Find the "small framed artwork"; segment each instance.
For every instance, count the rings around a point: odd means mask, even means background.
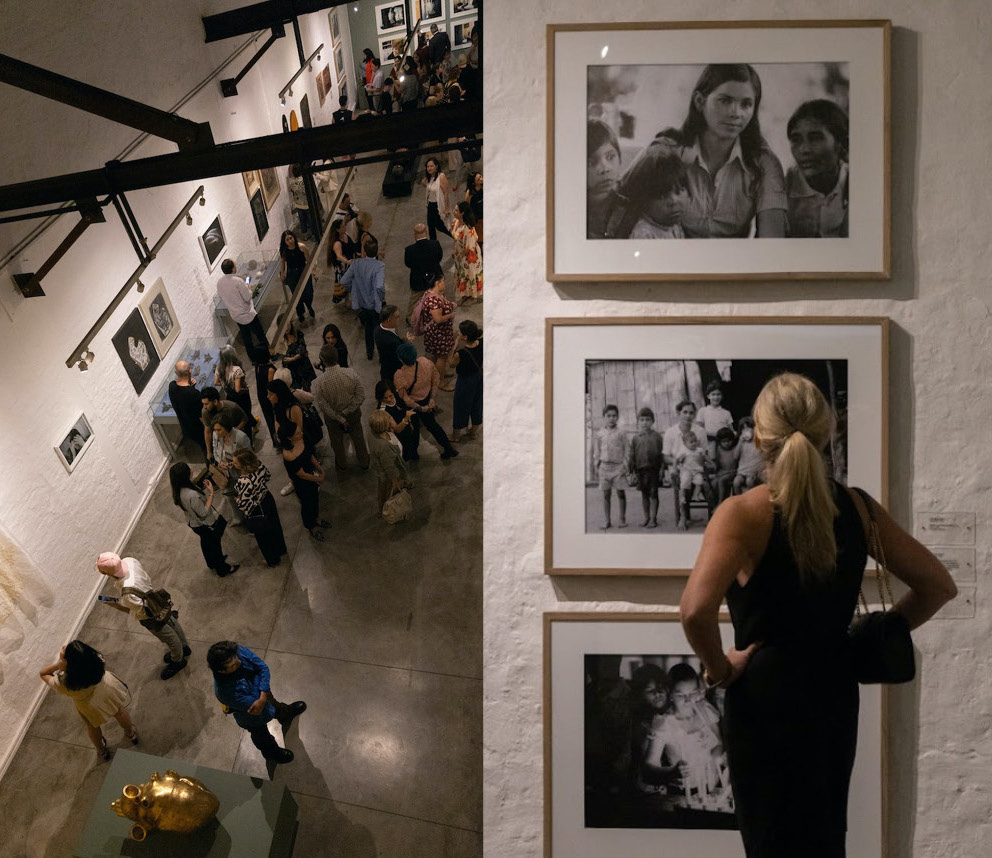
[[[324,85],[323,76],[321,72],[316,75],[316,82],[319,100],[319,105],[322,107],[326,99],[327,91]]]
[[[330,64],[327,64],[321,72],[321,76],[325,91],[329,96],[331,92],[331,83]],[[340,49],[335,53],[340,53]]]
[[[398,41],[404,38],[401,33],[396,36],[385,38],[381,38],[379,45],[380,50],[379,55],[382,67],[388,64],[395,63],[399,58],[401,51],[397,51]]]
[[[160,364],[160,359],[153,340],[138,308],[134,308],[112,340],[128,376],[138,395],[142,392]]]
[[[405,30],[406,26],[406,2],[388,2],[375,6],[375,16],[377,31],[380,34]]]
[[[479,8],[479,0],[452,0],[451,11],[451,18],[453,19],[471,15],[477,15]]]
[[[415,11],[416,17],[420,22],[421,26],[428,26],[433,23],[439,24],[446,19],[445,0],[415,0]]]
[[[308,94],[304,94],[300,102],[300,121],[303,128],[312,128],[312,120],[309,107]]]
[[[340,82],[344,73],[344,63],[342,47],[340,45],[335,48],[334,53],[335,79]],[[328,70],[328,85],[330,80],[329,69]]]
[[[705,689],[700,679],[701,665],[685,638],[677,613],[544,613],[544,686],[545,858],[600,858],[609,854],[630,858],[693,858],[704,855],[743,858],[744,852],[734,813],[734,799],[723,742],[725,718],[722,689]],[[877,858],[883,851],[883,694],[879,685],[860,686],[857,745],[848,803],[847,854],[853,858]],[[733,644],[733,629],[721,621],[720,631],[725,647]],[[675,766],[679,772],[677,780],[663,775]]]
[[[289,121],[287,115],[284,114],[281,119],[282,125],[282,129],[284,133],[288,133],[290,130]]]
[[[160,358],[164,358],[176,340],[180,332],[180,326],[178,318],[164,285],[162,278],[158,278],[142,298],[139,304],[139,309],[149,331],[156,350]]]
[[[453,51],[470,47],[471,43],[471,34],[477,23],[477,18],[473,17],[465,20],[452,21],[452,49]]]
[[[250,171],[248,172],[243,172],[242,175],[243,180],[247,197],[250,199],[259,187],[259,182],[258,171]]]
[[[336,45],[340,41],[341,33],[340,22],[338,18],[338,8],[334,7],[328,14],[329,20],[329,25],[332,41],[332,45]]]
[[[752,21],[548,26],[548,173],[547,277],[553,281],[633,281],[883,279],[890,278],[890,21]]]
[[[79,460],[93,442],[93,431],[84,413],[80,415],[62,435],[62,439],[54,448],[59,460],[69,473],[74,470]]]
[[[763,482],[763,464],[754,444],[752,407],[765,382],[783,371],[801,373],[814,381],[834,411],[835,429],[824,454],[832,477],[841,484],[858,485],[885,503],[887,480],[887,374],[888,320],[880,318],[786,317],[665,317],[657,318],[579,318],[546,320],[545,572],[554,575],[685,575],[693,567],[708,520],[721,501]]]
[[[271,209],[275,201],[281,192],[281,188],[276,170],[275,168],[265,168],[259,171],[261,188],[267,211]]]
[[[266,208],[262,196],[261,190],[257,190],[250,202],[253,218],[258,240],[261,241],[269,229],[269,225],[267,217]]]
[[[199,242],[208,270],[212,271],[216,267],[227,244],[226,236],[222,224],[220,215],[218,214],[199,238]]]

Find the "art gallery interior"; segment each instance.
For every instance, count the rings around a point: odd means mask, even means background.
[[[465,444],[457,461],[442,463],[431,446],[417,478],[415,518],[391,531],[375,520],[367,474],[330,469],[321,509],[334,524],[321,546],[301,528],[295,497],[277,497],[291,560],[266,569],[250,536],[229,530],[224,545],[243,568],[223,581],[207,571],[169,491],[166,456],[148,409],[184,342],[230,334],[213,312],[215,281],[198,240],[220,214],[229,253],[273,249],[292,222],[284,167],[261,241],[240,172],[131,191],[126,196],[150,244],[180,217],[180,223],[141,279],[150,288],[161,277],[182,331],[141,394],[137,394],[111,339],[145,297],[132,287],[88,345],[94,356],[85,373],[65,360],[136,269],[137,259],[120,217],[109,207],[43,278],[44,297],[22,297],[11,275],[38,271],[80,218],[64,214],[32,241],[23,240],[41,221],[0,224],[0,352],[5,368],[0,426],[0,723],[2,856],[71,856],[106,775],[70,702],[47,692],[36,676],[74,635],[89,641],[129,683],[142,753],[256,778],[288,789],[299,809],[295,856],[549,856],[549,849],[545,614],[622,615],[676,611],[685,577],[546,575],[547,318],[614,317],[824,317],[889,319],[887,399],[878,407],[888,427],[887,498],[895,519],[917,537],[931,515],[973,517],[973,564],[946,613],[914,633],[918,678],[884,690],[878,707],[879,819],[887,857],[987,855],[992,691],[986,680],[991,615],[979,596],[992,556],[988,505],[992,359],[986,225],[992,218],[988,163],[991,10],[985,1],[703,0],[691,5],[628,0],[608,7],[591,0],[496,0],[485,11],[485,171],[489,186],[488,300],[464,313],[484,325],[490,361],[485,446]],[[548,120],[547,24],[672,21],[855,19],[891,19],[890,277],[696,282],[549,282],[546,256]],[[209,125],[217,143],[275,135],[305,93],[314,127],[329,124],[339,87],[333,54],[324,104],[317,86],[327,55],[305,72],[284,107],[278,94],[302,65],[289,27],[224,99],[218,80],[236,76],[267,40],[267,32],[205,44],[202,17],[242,6],[234,0],[63,5],[12,0],[6,4],[0,53]],[[0,96],[6,185],[176,152],[175,144],[4,84]],[[285,738],[295,762],[271,769],[213,698],[205,647],[228,636],[250,647],[270,663],[275,693],[310,705]],[[138,557],[175,596],[194,651],[188,670],[163,683],[160,646],[149,634],[94,602],[103,587],[93,561],[108,549]],[[392,285],[406,288],[402,251],[423,213],[422,196],[382,198],[382,164],[362,164],[347,185],[357,205],[371,209]],[[335,40],[327,8],[300,15],[300,34],[307,55],[320,43],[341,45],[341,63],[353,81],[362,47],[382,48],[373,0],[339,5],[341,29]],[[70,471],[55,451],[82,414],[94,435]],[[361,329],[352,320],[344,332],[367,390],[378,372],[361,354]],[[339,318],[318,269],[317,322]],[[132,748],[112,721],[104,732],[118,755]],[[266,444],[261,455],[281,487],[282,467]],[[636,853],[608,839],[595,855]],[[559,729],[582,717],[556,708]],[[321,325],[305,328],[312,356]]]

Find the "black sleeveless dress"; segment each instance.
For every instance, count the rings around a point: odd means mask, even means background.
[[[858,685],[849,663],[846,631],[853,615],[868,553],[861,519],[847,491],[835,483],[834,494],[839,513],[834,528],[838,551],[836,574],[827,582],[803,588],[778,512],[764,556],[745,587],[733,584],[727,594],[738,650],[762,641],[742,676],[727,691],[725,701],[725,739],[737,817],[747,858],[844,858],[848,793],[855,754],[859,703]]]

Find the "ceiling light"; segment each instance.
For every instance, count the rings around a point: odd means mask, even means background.
[[[84,353],[83,357],[88,363],[92,363],[95,357],[94,353],[90,349]]]
[[[145,287],[141,280],[139,278],[137,281],[137,292],[142,294],[145,288]]]
[[[86,372],[89,368],[88,364],[84,361],[80,360],[78,364],[77,363],[78,369],[82,372]]]
[[[199,205],[201,206],[205,206],[205,198],[206,197],[202,196],[199,199]]]
[[[186,223],[188,226],[192,226],[193,222],[192,216],[188,213],[187,212],[186,219]]]
[[[291,88],[289,88],[287,92],[287,95],[291,97],[293,96],[293,92]]]
[[[279,101],[279,102],[281,106],[285,106],[286,104],[286,99],[284,96],[280,96]]]

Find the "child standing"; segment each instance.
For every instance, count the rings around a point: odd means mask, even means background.
[[[717,468],[712,480],[712,485],[715,490],[717,506],[731,495],[733,483],[736,477],[740,450],[737,443],[737,437],[732,429],[723,426],[717,433],[717,444],[715,464]]]
[[[754,420],[749,416],[744,416],[739,422],[740,440],[738,444],[738,460],[737,473],[733,482],[733,494],[739,494],[761,483],[764,463],[754,441]]]
[[[611,494],[614,489],[618,496],[619,528],[627,528],[625,480],[628,467],[628,443],[624,432],[618,428],[619,411],[617,405],[607,404],[602,413],[606,424],[598,430],[594,437],[594,462],[599,481],[599,487],[603,494],[603,505],[605,521],[601,528],[605,530],[611,528]]]
[[[712,461],[702,447],[696,434],[690,431],[682,435],[683,450],[677,457],[676,462],[679,468],[680,500],[681,509],[679,529],[684,531],[688,528],[689,506],[695,487],[701,488],[711,511],[713,507],[713,497],[709,482],[705,478],[706,470],[714,470]]]
[[[734,426],[733,418],[730,412],[721,406],[723,395],[722,387],[719,381],[714,379],[707,386],[705,391],[707,400],[709,404],[700,408],[695,421],[704,428],[706,432],[711,460],[716,458],[716,435],[723,426],[732,430]]]
[[[630,469],[636,473],[638,487],[641,493],[644,516],[643,528],[656,528],[659,498],[658,492],[663,464],[662,449],[663,445],[661,435],[653,429],[655,418],[652,408],[644,407],[638,411],[638,434],[631,440],[630,457]]]

